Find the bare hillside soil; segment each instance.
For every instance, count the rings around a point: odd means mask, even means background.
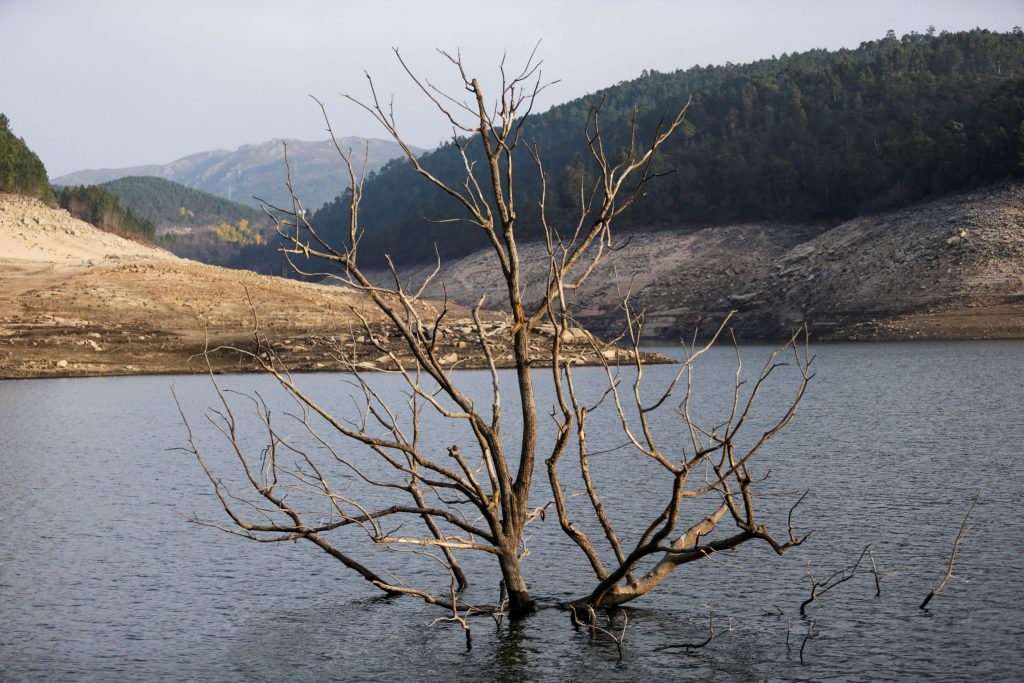
[[[695,331],[710,332],[728,315],[740,337],[774,339],[788,336],[792,330],[807,321],[816,339],[857,340],[1024,338],[1024,184],[1008,182],[973,192],[947,197],[898,211],[858,218],[830,228],[772,224],[744,224],[712,227],[688,233],[642,232],[615,235],[621,248],[608,255],[575,298],[576,316],[589,330],[607,337],[622,333],[623,321],[620,304],[625,296],[635,311],[645,311],[644,333],[650,338],[674,340],[689,339]],[[444,264],[428,294],[470,303],[485,293],[489,301],[501,301],[500,284],[491,276],[493,266],[490,254],[482,252]],[[521,246],[524,281],[539,287],[546,277],[546,254],[542,243]],[[408,273],[413,282],[426,276],[432,266]]]
[[[365,317],[378,339],[394,339],[392,328],[362,295],[340,287],[305,283],[215,267],[177,258],[167,252],[110,235],[33,199],[0,193],[0,378],[201,372],[208,370],[203,349],[234,347],[252,352],[267,351],[255,344],[254,331],[257,327],[276,353],[294,370],[329,370],[347,367],[342,358],[357,361],[364,370],[387,369],[394,363],[367,339],[358,316]],[[449,324],[438,338],[437,353],[443,365],[454,367],[479,367],[485,365],[468,309],[452,304],[446,317]],[[497,350],[497,363],[509,365],[507,316],[496,313],[484,313],[483,323]],[[238,353],[222,349],[209,356],[215,372],[252,370],[255,363]],[[594,362],[597,352],[581,339],[571,351],[583,362]],[[434,317],[440,307],[427,303],[423,313]]]
[[[780,338],[806,321],[817,339],[856,340],[1024,338],[1024,185],[1010,182],[899,211],[856,219],[829,229],[769,224],[718,226],[686,234],[659,232],[633,233],[607,258],[576,297],[576,317],[588,329],[608,339],[623,332],[620,303],[626,297],[635,311],[644,311],[647,337],[676,340],[711,330],[729,313],[740,338]],[[256,326],[286,363],[295,370],[344,369],[343,356],[366,369],[388,369],[393,363],[363,335],[358,315],[366,317],[379,338],[393,337],[392,329],[365,297],[340,287],[304,283],[204,265],[103,232],[32,199],[0,193],[0,378],[199,372],[207,370],[203,350],[229,346],[255,352],[254,330]],[[450,367],[481,367],[485,364],[468,310],[483,294],[491,307],[504,299],[488,253],[482,252],[445,264],[427,295],[450,300],[446,329],[437,339],[437,352]],[[521,249],[524,281],[535,299],[546,276],[545,252],[541,244],[526,244]],[[497,346],[497,364],[510,365],[508,316],[496,311],[485,315],[486,332]],[[252,370],[253,362],[235,351],[218,351],[210,356],[215,372]],[[593,348],[589,336],[571,339],[569,352],[579,364],[619,352]],[[426,276],[430,267],[404,273],[411,282]],[[424,304],[428,317],[440,310],[440,304]],[[536,347],[546,343],[541,329]]]

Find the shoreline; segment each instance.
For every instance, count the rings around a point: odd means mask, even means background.
[[[204,349],[224,346],[252,349],[255,328],[293,372],[387,370],[390,362],[383,349],[401,350],[401,340],[389,347],[387,338],[395,339],[390,323],[362,294],[350,289],[226,269],[181,259],[165,251],[108,234],[31,198],[0,193],[0,379],[193,374],[208,372],[200,356]],[[952,302],[913,312],[896,312],[875,306],[828,313],[837,309],[821,306],[809,311],[812,345],[834,341],[947,341],[1024,338],[1024,294],[1010,296],[1017,286],[992,289],[1010,275],[986,273],[985,296],[954,296]],[[690,342],[696,322],[715,329],[730,307],[743,308],[734,321],[739,343],[785,341],[768,318],[760,320],[758,307],[735,305],[726,297],[695,318],[687,308],[649,312],[646,344]],[[445,368],[486,368],[469,306],[451,302],[421,301],[416,313],[427,325],[443,316],[445,325],[437,339],[436,356]],[[587,309],[581,301],[576,316],[597,338],[576,332],[565,337],[565,354],[576,364],[599,364],[598,353],[610,359],[621,353],[601,343],[622,331],[600,307]],[[481,311],[481,321],[499,367],[512,367],[508,316],[498,311]],[[258,371],[234,354],[220,354],[212,368],[217,373]],[[545,342],[555,331],[540,325],[533,346],[534,357],[541,357]],[[784,320],[786,330],[799,326],[798,313]],[[368,342],[366,325],[375,338],[386,340],[382,348]],[[459,287],[474,289],[470,282],[452,281],[451,294]],[[1007,248],[997,265],[1017,252]]]
[[[129,355],[122,348],[106,353],[111,338],[91,332],[76,338],[62,333],[63,339],[83,349],[93,350],[93,340],[102,350],[88,355],[55,353],[68,347],[43,347],[11,343],[0,336],[0,380],[51,379],[71,379],[101,377],[167,376],[215,374],[220,375],[240,375],[266,373],[252,361],[243,361],[239,355],[217,347],[244,348],[253,344],[252,337],[229,339],[222,336],[210,346],[212,363],[206,368],[202,348],[160,342],[149,344],[135,342]],[[292,374],[307,374],[320,372],[353,373],[351,362],[332,358],[330,351],[315,351],[316,346],[325,344],[322,337],[310,336],[300,343],[287,339],[272,343],[276,354]],[[810,347],[845,343],[860,344],[890,344],[988,342],[1024,342],[1024,335],[1018,332],[985,337],[921,332],[915,334],[816,338],[812,328]],[[482,354],[468,354],[456,343],[439,347],[443,356],[464,352],[451,366],[452,370],[487,370],[486,360]],[[640,350],[649,354],[644,360],[645,364],[679,363],[660,353],[659,348],[681,346],[680,340],[651,338],[644,341]],[[394,373],[391,364],[364,360],[356,362],[361,373]],[[738,346],[783,344],[787,339],[766,337],[749,337],[738,340]],[[577,366],[599,366],[598,358],[584,356],[585,349],[569,347]],[[497,369],[512,369],[515,365],[506,361],[496,363]],[[620,362],[632,364],[632,358],[620,350]],[[538,362],[533,366],[539,369],[551,367],[549,363]],[[72,360],[53,358],[59,355],[71,356]]]

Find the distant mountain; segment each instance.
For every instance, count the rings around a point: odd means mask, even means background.
[[[255,197],[279,206],[291,206],[291,201],[285,185],[287,175],[284,163],[284,144],[287,144],[294,186],[306,209],[314,210],[338,196],[347,185],[347,174],[332,141],[273,140],[259,144],[245,145],[233,151],[217,150],[194,154],[163,165],[147,165],[128,168],[83,170],[52,179],[53,184],[67,186],[100,184],[128,176],[149,176],[163,178],[231,200],[258,207],[259,201]],[[367,171],[374,171],[391,159],[402,155],[402,150],[392,141],[348,137],[337,140],[343,149],[351,148],[358,156],[365,148],[368,152]]]

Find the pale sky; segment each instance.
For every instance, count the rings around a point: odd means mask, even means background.
[[[513,0],[509,2],[371,0],[0,0],[0,110],[10,118],[12,127],[44,161],[51,178],[85,168],[113,168],[170,161],[192,153],[279,138],[322,139],[326,136],[318,108],[307,96],[313,94],[327,102],[336,134],[384,137],[374,121],[341,98],[339,93],[366,94],[364,70],[372,74],[381,92],[394,95],[399,123],[412,144],[431,148],[450,135],[450,127],[433,112],[399,69],[390,48],[396,45],[418,72],[443,84],[450,73],[434,49],[461,50],[470,71],[486,84],[505,50],[510,64],[518,64],[539,40],[545,79],[561,81],[542,96],[542,109],[639,75],[644,68],[668,71],[700,64],[741,63],[814,48],[853,48],[892,29],[899,35],[928,28],[953,31],[981,27],[1004,32],[1024,23],[1024,0],[857,0],[719,0],[715,2],[652,0]]]

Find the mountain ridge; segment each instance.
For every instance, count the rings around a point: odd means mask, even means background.
[[[150,164],[119,168],[83,169],[52,179],[53,185],[98,185],[129,176],[148,176],[166,179],[234,201],[258,208],[261,200],[276,205],[291,206],[291,199],[285,186],[287,175],[284,163],[284,146],[287,145],[293,180],[301,200],[307,208],[316,209],[342,193],[347,185],[348,177],[332,140],[311,141],[288,138],[273,138],[264,142],[244,144],[233,150],[220,149],[197,152],[163,164]],[[337,139],[342,148],[367,149],[367,170],[376,170],[391,159],[404,154],[394,141],[350,136]]]

